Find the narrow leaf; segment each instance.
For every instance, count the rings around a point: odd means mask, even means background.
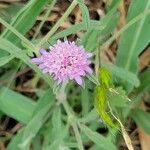
[[[0,57],[0,67],[6,64],[14,58],[14,56],[12,55],[7,55],[9,56]]]
[[[31,117],[35,108],[36,104],[36,103],[31,100],[31,99],[24,96],[7,88],[3,87],[1,88],[0,89],[0,110],[2,111],[9,116],[10,116],[18,121],[22,123],[27,124]]]
[[[134,120],[137,124],[138,126],[144,129],[144,131],[150,134],[150,113],[145,111],[141,109],[134,109],[136,110],[132,111],[131,115]]]
[[[111,73],[117,77],[118,77],[123,80],[124,80],[133,85],[136,87],[138,87],[140,83],[139,78],[138,80],[137,75],[131,72],[120,67],[116,67],[118,66],[111,64],[107,64],[109,65],[105,65],[111,72]]]
[[[100,148],[106,150],[110,150],[110,146],[111,148],[111,150],[116,150],[117,149],[113,143],[108,139],[101,135],[96,132],[93,131],[89,128],[84,125],[80,125],[81,131],[92,141]]]
[[[150,27],[149,29],[150,23],[150,15],[144,15],[144,17],[139,21],[130,26],[122,35],[121,38],[117,52],[117,56],[116,63],[119,67],[126,68],[124,69],[135,73],[137,73],[138,60],[138,56],[144,49],[148,44],[150,41],[149,34],[150,36]],[[148,0],[133,0],[132,2],[131,0],[131,5],[130,5],[127,17],[127,22],[131,21],[133,19],[137,16],[141,14],[142,12],[145,13],[150,9],[150,1]],[[131,84],[126,84],[126,82],[125,82],[122,84],[126,87],[129,92],[132,87]]]

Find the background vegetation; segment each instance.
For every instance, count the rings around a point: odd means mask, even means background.
[[[72,0],[10,0],[0,0],[0,29],[1,33],[0,40],[0,135],[0,150],[77,150],[75,149],[84,150],[103,150],[132,149],[139,150],[137,149],[150,150],[150,112],[150,100],[149,96],[150,82],[150,71],[149,67],[150,57],[150,50],[149,46],[150,38],[150,0]],[[67,100],[62,102],[59,100],[58,93],[59,88],[50,77],[39,70],[36,65],[31,63],[31,58],[37,54],[40,47],[47,48],[55,43],[59,39],[63,39],[68,37],[68,40],[75,41],[79,45],[84,45],[85,49],[94,54],[92,66],[94,74],[85,78],[85,86],[84,89],[72,81],[68,84],[66,90]],[[97,82],[110,82],[106,87],[102,88]],[[104,98],[99,92],[95,92],[95,89],[104,90]],[[102,77],[103,67],[107,68],[106,73]],[[94,101],[97,101],[96,107],[98,111],[94,108]],[[106,75],[107,73],[111,74],[110,79]],[[97,107],[100,102],[100,107]]]

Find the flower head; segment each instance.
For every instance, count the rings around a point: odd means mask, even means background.
[[[82,77],[89,73],[91,74],[92,73],[92,69],[89,66],[91,62],[89,59],[92,56],[91,53],[87,53],[82,46],[78,46],[73,42],[66,41],[62,42],[63,41],[58,40],[56,44],[52,47],[50,47],[50,51],[46,51],[45,49],[41,49],[40,52],[40,56],[32,59],[32,62],[36,63],[39,67],[39,68],[43,70],[44,73],[48,73],[53,76],[54,80],[57,80],[59,84],[60,83],[63,82],[67,80],[74,80],[80,85],[82,85]]]

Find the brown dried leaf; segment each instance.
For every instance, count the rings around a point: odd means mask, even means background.
[[[141,128],[138,128],[139,137],[141,145],[142,150],[150,150],[150,135],[144,132],[145,131]]]

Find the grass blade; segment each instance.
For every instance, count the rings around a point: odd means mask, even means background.
[[[0,110],[2,111],[9,116],[10,116],[20,122],[24,124],[27,124],[31,117],[35,108],[36,104],[36,103],[31,100],[31,99],[24,96],[7,88],[3,87],[1,88],[0,89]]]

